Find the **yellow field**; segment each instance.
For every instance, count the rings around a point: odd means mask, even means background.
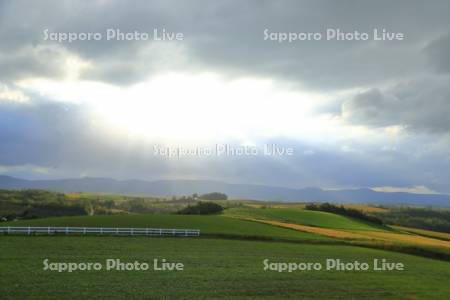
[[[350,208],[358,210],[365,212],[373,213],[374,212],[387,212],[388,210],[389,209],[382,208],[364,204],[344,204],[343,206],[346,208]]]
[[[270,207],[275,208],[297,208],[301,209],[305,208],[305,205],[307,204],[301,203],[294,203],[292,204],[278,204],[270,205]]]
[[[432,238],[420,236],[421,235],[410,234],[394,233],[386,232],[364,231],[359,232],[365,235],[369,237],[380,239],[386,241],[396,242],[417,245],[435,247],[444,248],[450,251],[450,242]],[[357,232],[359,231],[351,231],[353,232]]]
[[[79,199],[81,194],[82,193],[75,192],[71,192],[73,193],[66,193],[65,195],[70,199]]]
[[[423,229],[419,229],[407,227],[397,226],[391,225],[390,227],[398,231],[402,231],[410,233],[412,233],[428,237],[440,239],[448,241],[450,241],[450,234],[448,233],[432,231]]]
[[[348,239],[371,239],[371,238],[363,235],[346,231],[326,228],[316,227],[289,223],[285,223],[277,221],[268,220],[246,219],[249,220],[259,222],[276,226],[286,228],[288,228],[300,231],[312,233],[326,236],[335,238]]]
[[[269,220],[247,219],[249,220],[286,228],[288,228],[304,232],[312,233],[340,239],[363,240],[368,240],[377,241],[385,243],[396,243],[429,247],[435,247],[443,249],[450,250],[450,242],[429,237],[426,237],[414,234],[394,232],[373,231],[363,230],[344,230],[325,228],[279,222],[280,221]]]

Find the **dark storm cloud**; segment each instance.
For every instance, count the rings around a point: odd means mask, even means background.
[[[392,126],[402,126],[410,130],[414,130],[425,131],[433,133],[450,133],[450,87],[450,77],[444,77],[420,80],[415,80],[405,84],[400,84],[390,89],[383,91],[375,88],[361,93],[343,103],[342,112],[345,119],[351,122],[379,127]]]
[[[128,2],[120,1],[106,3],[102,1],[94,1],[82,4],[72,1],[62,1],[58,2],[46,1],[31,3],[30,2],[4,2],[1,13],[4,17],[0,19],[0,79],[22,79],[36,76],[45,77],[62,77],[64,70],[62,56],[70,54],[82,58],[92,65],[90,72],[82,75],[88,79],[97,79],[113,83],[137,83],[153,71],[159,65],[158,60],[165,55],[160,50],[149,47],[149,43],[140,41],[110,42],[103,40],[91,42],[87,41],[70,43],[61,43],[44,40],[44,31],[53,32],[69,32],[80,33],[99,32],[104,33],[107,28],[118,28],[124,32],[137,30],[144,31],[170,24],[163,23],[164,14],[156,6],[146,5],[141,7],[128,5]],[[161,57],[155,56],[153,52],[159,53]]]
[[[158,173],[164,169],[164,163],[159,160],[150,161],[146,159],[151,151],[151,147],[133,140],[128,140],[124,138],[110,138],[97,120],[92,116],[87,108],[79,105],[52,102],[41,99],[30,103],[22,104],[0,101],[0,166],[9,166],[34,165],[50,169],[52,172],[75,176],[85,173],[90,174],[105,174],[105,172],[119,176],[127,171],[134,170],[139,174],[139,172]]]
[[[425,52],[428,56],[434,68],[439,72],[450,73],[450,33],[448,33],[433,41],[425,48]]]
[[[56,49],[43,47],[31,48],[26,47],[3,55],[0,52],[0,80],[7,82],[11,82],[15,79],[30,78],[38,76],[50,78],[57,78],[61,77],[65,74],[64,67],[64,54]]]
[[[420,70],[426,62],[422,49],[424,44],[431,43],[438,33],[445,33],[449,27],[448,13],[450,9],[448,1],[436,1],[431,5],[421,1],[387,1],[381,2],[359,1],[357,5],[352,1],[286,1],[282,3],[267,1],[191,1],[187,3],[176,1],[138,1],[131,5],[124,1],[92,1],[81,4],[70,1],[48,2],[19,2],[4,3],[2,10],[2,27],[0,31],[2,55],[8,57],[11,49],[26,51],[32,46],[53,44],[43,41],[43,29],[58,32],[104,32],[108,28],[118,28],[123,31],[151,31],[155,28],[184,32],[185,40],[177,45],[181,53],[187,57],[188,62],[173,62],[173,58],[164,58],[171,63],[160,64],[167,52],[159,49],[155,42],[132,41],[127,42],[99,41],[66,43],[60,46],[92,63],[93,68],[82,76],[115,83],[128,84],[137,82],[163,67],[194,70],[206,70],[237,75],[274,77],[297,84],[306,84],[311,87],[322,89],[351,87],[378,83]],[[322,32],[329,27],[352,32],[356,30],[370,32],[376,27],[406,33],[406,41],[388,42],[308,41],[282,44],[272,41],[264,41],[263,30],[268,29],[272,32]],[[25,70],[18,74],[16,69],[12,74],[17,76],[29,73],[25,64],[16,68]],[[50,59],[46,62],[51,65],[59,63]],[[444,48],[439,54],[445,59]]]
[[[83,145],[83,141],[88,133],[87,127],[88,121],[81,110],[71,105],[41,101],[33,103],[26,103],[4,102],[0,101],[0,138],[1,142],[0,151],[0,165],[11,165],[34,164],[48,166],[58,163],[67,154],[65,150],[74,145]]]

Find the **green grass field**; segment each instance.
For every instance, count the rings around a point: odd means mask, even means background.
[[[90,298],[113,299],[195,299],[199,298],[270,299],[362,299],[447,299],[450,294],[450,285],[444,284],[450,280],[450,263],[402,254],[358,247],[331,245],[313,245],[273,242],[186,238],[108,237],[66,237],[62,236],[46,237],[29,237],[10,236],[1,238],[0,251],[2,255],[0,262],[0,294],[3,299],[69,299]],[[283,273],[263,270],[265,258],[278,262],[322,262],[329,258],[338,258],[344,261],[370,262],[375,258],[385,258],[391,261],[402,262],[408,268],[404,271],[383,272],[367,271],[362,272],[314,271],[299,271],[291,273]],[[185,271],[78,271],[71,273],[43,271],[43,261],[46,257],[52,262],[84,262],[103,261],[108,258],[116,258],[126,261],[150,262],[155,258],[184,263]]]
[[[230,218],[223,216],[208,216],[157,214],[141,214],[139,215],[112,215],[90,216],[61,217],[27,220],[5,223],[1,226],[80,226],[103,227],[131,227],[196,229],[200,229],[202,235],[225,236],[247,238],[261,238],[291,240],[333,240],[329,238],[316,235],[254,222]]]
[[[370,224],[347,217],[326,212],[314,211],[295,208],[231,208],[225,211],[227,215],[236,217],[258,219],[274,220],[297,224],[314,226],[337,229],[360,230],[385,230],[385,229],[374,224]]]
[[[6,222],[0,226],[81,226],[104,227],[139,227],[201,229],[202,236],[198,238],[91,236],[65,236],[61,234],[53,236],[0,236],[0,299],[67,299],[90,298],[115,299],[357,299],[448,299],[450,295],[450,286],[445,283],[450,281],[450,262],[396,252],[361,247],[344,240],[237,218],[263,219],[314,226],[336,230],[359,231],[389,234],[384,228],[330,213],[293,209],[230,208],[223,215],[203,216],[164,214],[127,214],[45,218]],[[184,263],[185,271],[78,271],[71,273],[43,271],[43,260],[48,258],[52,262],[104,262],[110,258],[130,262],[139,261],[151,264],[154,258]],[[337,271],[333,270],[284,272],[264,271],[263,260],[268,259],[273,262],[289,262],[324,263],[326,259],[340,259],[344,262],[360,261],[371,264],[375,258],[405,264],[405,271]]]

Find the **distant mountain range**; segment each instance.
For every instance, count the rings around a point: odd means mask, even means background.
[[[296,201],[314,201],[344,203],[400,204],[427,206],[450,207],[450,195],[438,194],[417,194],[401,192],[377,192],[369,189],[324,190],[317,188],[308,188],[298,189],[260,185],[238,184],[232,184],[215,181],[193,180],[166,180],[154,181],[132,180],[118,180],[107,178],[89,178],[49,180],[27,180],[6,176],[0,176],[0,189],[22,189],[26,188],[41,189],[68,192],[96,192],[138,195],[169,196],[189,195],[195,193],[222,192],[233,198],[291,202]]]

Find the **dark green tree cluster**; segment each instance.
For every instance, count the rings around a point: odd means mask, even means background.
[[[365,213],[359,210],[354,209],[350,208],[346,208],[342,205],[338,206],[328,203],[324,203],[318,204],[311,203],[306,205],[305,209],[309,210],[322,211],[333,213],[350,217],[357,219],[374,223],[379,225],[383,225],[383,221],[375,216],[365,214]]]
[[[387,224],[397,225],[438,231],[450,233],[450,210],[442,209],[419,208],[403,207],[393,207],[395,208],[390,208],[388,212],[379,213],[375,214]]]
[[[85,205],[79,202],[70,200],[62,193],[40,190],[28,189],[26,190],[0,190],[0,219],[3,221],[8,221],[16,219],[25,218],[27,219],[32,218],[58,216],[86,215]]]
[[[206,215],[217,214],[222,212],[224,208],[221,206],[215,203],[211,202],[203,202],[201,201],[194,205],[189,205],[186,207],[178,211],[177,214],[188,215]]]

